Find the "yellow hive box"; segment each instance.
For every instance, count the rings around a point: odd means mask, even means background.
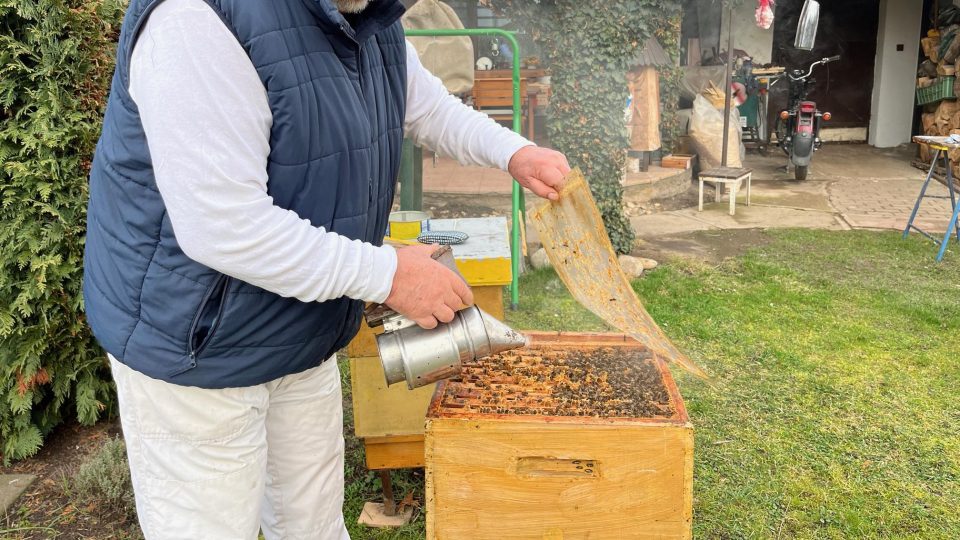
[[[403,383],[387,387],[379,357],[374,332],[363,323],[360,331],[346,349],[350,359],[352,398],[354,410],[354,432],[357,437],[364,439],[367,465],[371,469],[383,469],[423,467],[423,440],[425,415],[436,385],[430,385],[411,391]],[[503,319],[503,288],[511,282],[510,250],[506,217],[431,220],[432,230],[453,230],[466,232],[470,238],[463,244],[452,247],[458,269],[471,286],[477,306],[498,319]]]

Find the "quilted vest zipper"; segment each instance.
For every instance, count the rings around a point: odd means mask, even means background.
[[[356,55],[358,81],[360,89],[361,96],[365,101],[364,84],[364,73],[362,67],[362,45],[358,45]]]
[[[221,274],[215,282],[205,294],[195,315],[191,326],[189,338],[189,355],[191,360],[190,367],[196,367],[196,360],[210,342],[220,324],[226,300],[226,290],[229,283],[229,277]],[[216,314],[212,322],[209,330],[200,343],[196,342],[197,335],[202,316],[206,312],[211,299],[219,292],[219,303]]]

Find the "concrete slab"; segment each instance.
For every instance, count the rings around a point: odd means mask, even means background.
[[[834,213],[814,210],[808,210],[775,206],[738,204],[735,217],[727,214],[728,206],[727,202],[704,204],[704,212],[698,212],[696,208],[692,208],[635,217],[630,220],[639,238],[675,235],[685,233],[715,229],[788,228],[798,227],[837,230],[845,228],[834,218]]]
[[[785,168],[786,157],[774,148],[767,157],[749,153],[744,165],[753,169],[752,206],[746,207],[743,195],[739,198],[735,217],[728,216],[726,199],[719,204],[712,202],[712,187],[705,194],[704,212],[696,211],[696,184],[677,176],[665,180],[664,171],[659,169],[648,174],[632,176],[625,202],[631,223],[641,241],[700,232],[791,227],[843,230],[853,228],[903,230],[926,174],[910,165],[915,153],[914,147],[908,145],[893,149],[877,149],[864,145],[836,144],[825,146],[815,155],[807,182],[796,182]],[[425,189],[434,180],[439,192],[425,194],[426,209],[438,217],[471,217],[487,215],[510,215],[509,176],[501,172],[461,167],[450,160],[441,160],[435,169],[430,161],[425,163]],[[926,199],[918,215],[917,224],[931,233],[942,235],[951,213],[949,199]],[[681,192],[675,197],[640,203],[631,201],[631,192],[659,184]],[[947,195],[947,187],[934,182],[927,193],[934,195]],[[527,245],[538,243],[535,233],[527,229]],[[528,209],[539,203],[535,196],[527,196]]]
[[[673,169],[651,166],[648,171],[626,174],[624,181],[624,203],[644,203],[652,200],[673,197],[686,192],[692,180],[692,170],[685,170]]]
[[[716,227],[707,221],[698,219],[694,216],[687,215],[681,210],[646,215],[630,218],[631,225],[639,238],[666,235],[673,235],[704,230],[715,229]]]
[[[860,144],[828,144],[814,155],[806,183],[821,181],[833,181],[841,179],[861,180],[866,179],[900,179],[917,177],[917,171],[909,164],[915,155],[915,147],[911,145],[888,149],[879,149]],[[792,181],[793,174],[782,169],[787,162],[786,156],[778,148],[771,148],[768,155],[748,154],[744,164],[754,170],[754,181],[763,180]]]
[[[23,474],[2,474],[0,477],[0,514],[4,514],[11,509],[13,505],[20,496],[36,479],[35,475]]]
[[[751,200],[753,204],[819,211],[833,212],[835,210],[830,203],[828,191],[829,182],[804,182],[774,181],[753,181]]]

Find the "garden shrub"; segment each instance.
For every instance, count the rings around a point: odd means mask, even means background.
[[[81,294],[83,249],[85,235],[88,174],[105,104],[123,5],[121,0],[0,0],[0,137],[0,462],[7,463],[36,453],[45,435],[67,417],[88,425],[96,421],[112,404],[108,365],[85,324]]]
[[[587,2],[580,0],[483,0],[486,4],[496,9],[530,33],[548,59],[551,70],[550,124],[548,132],[552,145],[566,154],[572,165],[580,167],[588,180],[614,248],[621,253],[628,253],[633,249],[634,233],[623,211],[623,187],[621,183],[629,144],[623,113],[627,95],[627,73],[630,62],[651,36],[677,26],[680,2],[673,0],[612,0],[601,2]]]
[[[120,511],[132,519],[136,518],[135,500],[124,440],[118,437],[110,440],[87,461],[80,466],[71,483],[73,497],[79,502],[86,504],[95,503],[101,508]]]

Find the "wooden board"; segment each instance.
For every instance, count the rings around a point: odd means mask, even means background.
[[[691,168],[694,155],[670,154],[663,157],[661,161],[661,166],[664,168],[671,168],[687,170]]]
[[[483,218],[436,219],[430,221],[430,228],[435,231],[450,230],[467,233],[469,237],[464,243],[452,246],[457,267],[461,274],[471,287],[499,285],[503,286],[511,283],[511,257],[508,222],[505,216]]]
[[[363,438],[416,435],[422,437],[424,430],[424,418],[435,388],[435,383],[410,391],[404,383],[387,386],[379,356],[350,358],[352,397],[354,412],[354,432],[356,437]],[[421,456],[417,461],[423,461]]]
[[[473,287],[474,301],[476,305],[489,314],[501,321],[505,318],[503,299],[504,290],[502,286],[490,286],[486,287]]]
[[[660,132],[660,105],[659,80],[656,68],[651,66],[642,66],[628,73],[628,88],[632,97],[632,104],[630,110],[630,119],[628,127],[631,135],[630,148],[635,151],[655,151],[661,147]]]
[[[512,69],[497,69],[495,70],[479,70],[475,71],[475,79],[507,79],[512,80]],[[550,73],[544,69],[521,69],[521,79],[544,77]]]
[[[427,469],[426,484],[427,538],[432,540],[487,539],[541,540],[551,534],[558,538],[622,539],[659,538],[690,538],[692,517],[693,432],[690,426],[596,426],[569,424],[537,424],[482,420],[430,419],[425,442]],[[594,463],[590,474],[575,466]]]
[[[375,335],[383,329],[379,328],[375,331],[362,321],[358,333],[348,345],[346,350],[349,357],[353,358],[362,357],[378,356],[379,353]]]
[[[693,431],[675,383],[662,363],[656,363],[675,408],[673,413],[663,418],[541,417],[534,415],[468,414],[440,388],[431,403],[425,434],[427,534],[429,540],[489,539],[494,540],[593,539],[690,538],[692,521]],[[543,333],[530,336],[536,347],[612,347],[632,351],[642,347],[624,335]]]
[[[512,107],[514,98],[512,78],[475,78],[474,85],[472,91],[474,106],[479,109],[494,107],[500,108],[505,107]],[[527,100],[527,79],[521,79],[520,84],[520,93],[521,103],[525,104]]]
[[[372,438],[364,439],[366,467],[371,470],[409,468],[423,467],[425,463],[424,456],[424,435],[398,437]]]

